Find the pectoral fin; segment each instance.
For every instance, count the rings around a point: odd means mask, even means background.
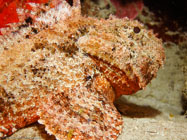
[[[84,88],[81,87],[71,93],[62,93],[60,92],[56,94],[52,94],[41,104],[39,112],[40,120],[39,118],[39,123],[44,124],[46,128],[46,131],[50,134],[55,135],[58,140],[71,139],[73,138],[77,140],[94,139],[116,140],[118,136],[122,130],[122,120],[121,116],[117,111],[112,102],[108,101],[103,95],[96,92],[90,92]]]

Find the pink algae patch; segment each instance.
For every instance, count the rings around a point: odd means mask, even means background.
[[[138,13],[142,11],[144,5],[142,0],[125,0],[127,1],[121,0],[111,0],[111,1],[116,8],[116,15],[118,18],[129,17],[127,18],[132,19],[137,18],[135,17],[139,14]]]

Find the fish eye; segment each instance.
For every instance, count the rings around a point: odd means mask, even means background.
[[[133,33],[139,33],[141,31],[139,27],[134,27],[133,31],[135,32]]]

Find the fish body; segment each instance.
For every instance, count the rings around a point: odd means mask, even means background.
[[[0,137],[5,137],[12,134],[19,129],[27,125],[37,121],[45,126],[47,132],[55,136],[58,140],[71,139],[100,139],[109,140],[116,139],[121,132],[123,122],[121,116],[113,104],[114,100],[124,94],[132,94],[146,86],[156,74],[158,70],[163,64],[165,58],[162,43],[151,31],[147,31],[144,26],[137,21],[132,21],[128,19],[119,19],[112,16],[107,20],[81,16],[80,5],[80,0],[74,0],[72,8],[65,0],[60,0],[49,3],[54,5],[54,8],[43,7],[46,11],[37,17],[35,16],[34,22],[23,28],[20,22],[9,29],[5,29],[0,39],[0,115]]]

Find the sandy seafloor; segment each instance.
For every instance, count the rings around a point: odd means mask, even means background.
[[[187,115],[181,115],[181,112],[184,112],[181,101],[182,94],[186,94],[187,86],[187,42],[184,41],[179,43],[175,43],[170,40],[164,41],[164,45],[166,56],[166,61],[164,67],[160,69],[156,78],[143,90],[131,96],[123,96],[115,102],[118,109],[123,115],[124,125],[122,134],[119,136],[118,140],[187,140]],[[46,133],[43,126],[37,123],[36,123],[20,130],[11,136],[6,138],[6,140],[55,140],[54,136],[51,136]],[[150,22],[150,17],[145,17],[140,14],[138,18],[144,23]],[[180,32],[173,32],[169,31],[168,34],[180,34]],[[182,36],[186,38],[187,33],[182,33]],[[151,24],[157,24],[159,23],[151,21]],[[111,11],[103,11],[108,14]],[[147,11],[147,6],[143,9]],[[151,11],[148,16],[152,16]]]

